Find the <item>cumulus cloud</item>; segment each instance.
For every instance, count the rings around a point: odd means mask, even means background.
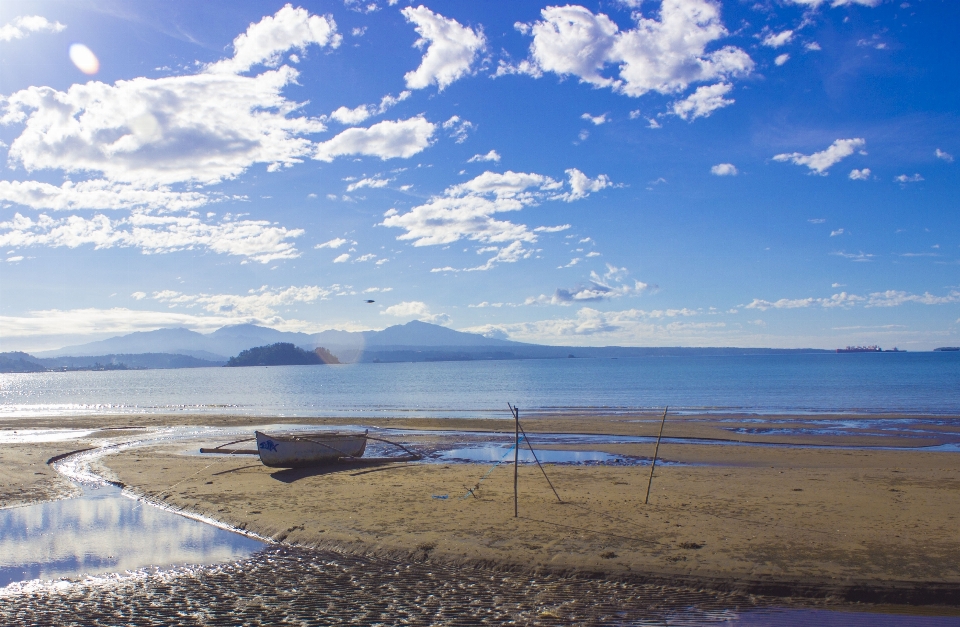
[[[330,162],[339,156],[361,155],[378,157],[382,160],[393,158],[408,158],[420,152],[430,145],[436,126],[420,115],[406,120],[384,121],[367,128],[348,128],[333,138],[317,145],[313,158],[321,161]]]
[[[848,177],[852,180],[869,180],[871,175],[871,170],[868,168],[861,169],[852,169]]]
[[[893,180],[902,184],[918,182],[925,180],[918,172],[917,174],[911,175],[902,174],[895,177]]]
[[[609,121],[606,113],[602,114],[598,116],[593,116],[589,113],[585,113],[581,115],[581,119],[588,121],[593,124],[598,126],[603,124]]]
[[[112,181],[147,186],[192,182],[210,184],[235,177],[254,164],[263,163],[274,169],[295,164],[313,152],[313,143],[304,136],[325,130],[320,120],[294,115],[300,106],[286,99],[280,92],[298,77],[297,71],[285,65],[249,77],[238,74],[259,63],[271,65],[279,61],[281,50],[309,45],[337,45],[333,20],[309,15],[305,10],[286,7],[275,15],[264,19],[234,41],[235,57],[210,65],[198,74],[153,79],[142,77],[109,84],[93,81],[61,91],[48,87],[31,87],[15,92],[5,99],[0,123],[24,125],[22,133],[10,144],[8,161],[29,171],[50,169],[91,174]]]
[[[454,115],[442,124],[443,128],[448,131],[450,137],[455,139],[456,143],[460,144],[467,140],[468,134],[471,129],[475,128],[474,124],[469,121],[461,119],[459,116]]]
[[[935,157],[949,163],[952,163],[954,159],[952,155],[938,148],[934,152]]]
[[[398,239],[412,241],[414,246],[442,245],[465,239],[497,246],[481,248],[481,252],[498,252],[483,265],[465,270],[487,270],[497,263],[512,262],[531,256],[532,251],[522,245],[537,242],[537,231],[528,229],[526,225],[495,219],[494,214],[518,210],[545,200],[559,200],[570,202],[583,198],[612,184],[604,174],[592,179],[576,169],[569,169],[567,185],[548,176],[534,173],[521,173],[510,171],[498,173],[488,171],[464,183],[452,186],[439,195],[403,214],[392,208],[384,214],[383,226],[406,230]],[[452,271],[454,268],[438,268],[434,271]]]
[[[211,195],[194,191],[179,192],[173,191],[167,186],[158,186],[151,188],[143,188],[97,179],[77,182],[68,181],[59,186],[37,181],[0,181],[0,200],[42,210],[67,210],[90,209],[98,210],[143,208],[173,211],[195,209],[211,202]]]
[[[400,102],[404,101],[413,94],[409,91],[402,91],[399,95],[395,97],[389,94],[383,97],[379,105],[365,104],[352,109],[342,106],[329,114],[328,118],[345,125],[353,125],[358,124],[375,115],[382,114]]]
[[[407,20],[415,25],[415,30],[421,37],[413,44],[419,48],[427,47],[419,68],[404,75],[408,89],[423,89],[435,83],[440,91],[467,74],[478,53],[485,47],[486,41],[482,32],[463,26],[456,21],[433,12],[421,5],[415,8],[406,6],[401,12]]]
[[[273,15],[264,17],[260,22],[250,25],[246,32],[236,37],[233,42],[234,54],[232,58],[219,61],[208,66],[207,71],[214,73],[240,74],[257,65],[272,67],[279,65],[284,53],[294,48],[303,52],[311,45],[338,47],[343,37],[337,33],[336,22],[329,16],[310,15],[306,9],[300,8],[295,9],[288,3]]]
[[[137,247],[145,254],[160,254],[186,250],[208,250],[216,253],[243,256],[251,260],[266,263],[276,260],[297,258],[300,254],[291,240],[303,234],[303,230],[275,226],[267,221],[245,220],[225,220],[219,223],[207,223],[194,216],[158,216],[143,212],[133,212],[129,217],[113,220],[100,213],[88,219],[74,215],[57,220],[42,213],[36,220],[16,213],[12,219],[0,223],[0,246],[16,247],[39,246],[74,248],[91,244],[97,249],[120,247]]]
[[[346,189],[347,192],[352,192],[358,189],[365,188],[382,188],[387,186],[392,179],[384,179],[376,177],[371,177],[369,178],[364,178],[349,184]]]
[[[778,154],[773,157],[776,162],[790,162],[808,167],[814,173],[821,175],[826,175],[829,168],[855,152],[862,149],[866,142],[861,137],[852,139],[837,139],[825,150],[808,155],[804,155],[799,152]]]
[[[541,11],[542,21],[518,25],[521,31],[532,35],[529,60],[505,72],[522,72],[536,76],[548,71],[563,76],[572,75],[596,87],[606,87],[629,96],[638,97],[652,91],[662,94],[674,94],[683,91],[693,83],[714,81],[749,74],[755,64],[742,49],[730,45],[708,53],[707,46],[728,35],[720,17],[719,5],[707,0],[662,0],[659,19],[645,18],[634,12],[635,28],[623,31],[606,15],[593,13],[585,7],[573,5],[547,7]],[[608,64],[617,67],[617,77],[605,74]]]
[[[398,304],[390,306],[380,312],[383,315],[387,315],[404,318],[413,318],[422,321],[437,324],[446,324],[450,322],[450,317],[446,314],[442,313],[434,314],[430,312],[430,308],[423,302],[419,301],[405,301]]]
[[[540,304],[559,305],[569,305],[578,303],[606,301],[623,297],[638,295],[650,289],[649,284],[636,280],[631,282],[625,280],[624,272],[607,263],[608,272],[603,278],[595,272],[591,272],[591,280],[572,289],[562,288],[557,288],[552,296],[541,295],[536,297],[528,297],[523,304],[528,305]]]
[[[831,231],[830,236],[831,237],[839,236],[840,235],[844,234],[844,230],[845,229],[841,228],[836,230]]]
[[[784,65],[789,59],[791,55],[784,53],[777,56],[774,60],[775,65],[780,66]]]
[[[794,36],[794,30],[785,30],[779,33],[769,33],[763,40],[763,45],[774,48],[779,48],[791,42]]]
[[[467,161],[471,163],[476,162],[494,162],[499,163],[501,159],[501,155],[494,150],[490,150],[487,154],[477,154],[472,157]]]
[[[317,249],[321,249],[325,248],[336,249],[340,247],[345,244],[350,243],[348,240],[341,238],[335,238],[326,242],[319,244],[314,247]],[[354,244],[357,242],[351,242]]]
[[[20,16],[15,18],[10,22],[0,27],[0,41],[6,42],[27,37],[30,33],[47,32],[55,33],[60,32],[66,29],[66,25],[58,22],[51,22],[42,16],[36,15]]]
[[[723,98],[732,90],[732,85],[728,83],[719,83],[714,85],[698,87],[694,92],[684,99],[672,103],[672,112],[682,119],[691,121],[700,117],[707,117],[715,110],[734,104],[735,100]]]
[[[348,261],[350,259],[351,255],[348,253],[343,253],[335,258],[332,263],[344,263]]]
[[[736,176],[739,172],[735,165],[728,163],[723,163],[712,166],[710,170],[711,174],[718,176]]]

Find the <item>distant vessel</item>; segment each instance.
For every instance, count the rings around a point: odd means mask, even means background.
[[[935,352],[955,352],[960,351],[960,347],[939,347],[934,349]]]
[[[836,349],[836,353],[864,353],[883,352],[879,346],[873,345],[871,346],[848,346],[845,348],[840,348]]]

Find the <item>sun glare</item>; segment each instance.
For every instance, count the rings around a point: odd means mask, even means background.
[[[69,49],[69,55],[70,59],[79,70],[85,74],[90,75],[96,74],[100,68],[100,62],[90,48],[83,44],[79,43],[73,43]]]

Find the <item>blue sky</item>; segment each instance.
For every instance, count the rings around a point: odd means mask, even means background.
[[[604,1],[574,5],[389,0],[306,2],[8,2],[0,5],[0,152],[6,157],[0,187],[0,350],[37,350],[134,331],[181,326],[204,332],[245,321],[296,331],[376,329],[417,319],[502,338],[550,344],[821,347],[870,344],[919,350],[960,343],[960,177],[957,5],[937,0]]]

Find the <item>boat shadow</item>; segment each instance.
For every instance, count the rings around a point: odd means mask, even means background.
[[[305,467],[291,468],[279,470],[269,474],[272,478],[284,483],[292,483],[306,478],[353,471],[363,471],[359,474],[402,467],[406,464],[385,460],[384,461],[356,462],[346,462],[342,461],[334,463]]]

